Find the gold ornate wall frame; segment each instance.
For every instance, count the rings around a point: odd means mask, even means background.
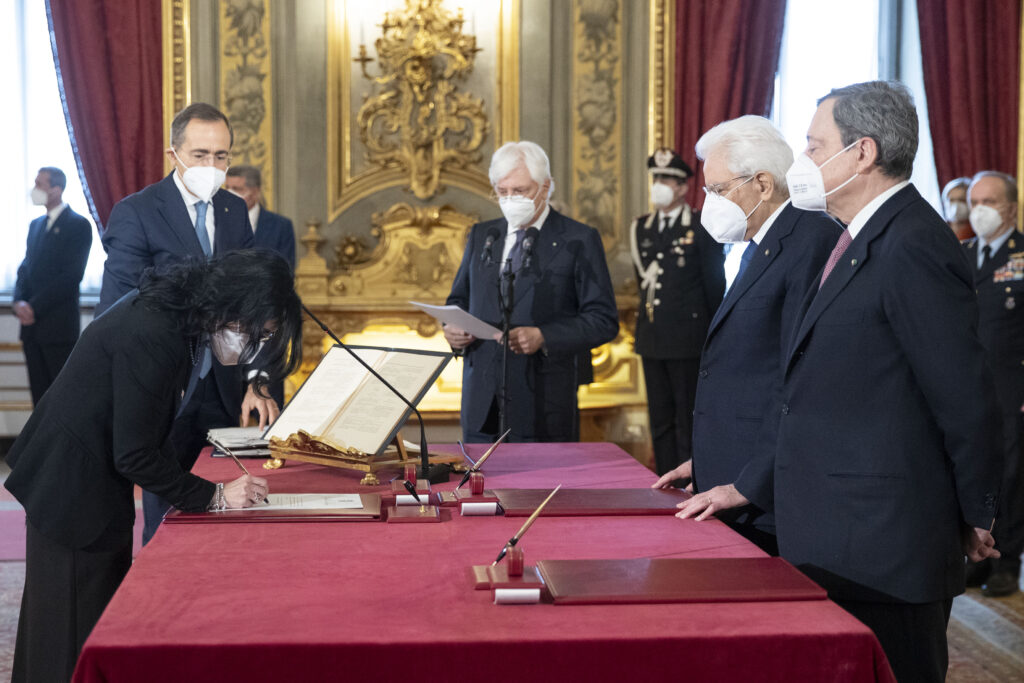
[[[260,169],[262,177],[261,196],[263,203],[269,208],[273,208],[274,190],[274,142],[270,13],[269,0],[234,0],[218,2],[220,60],[219,64],[219,105],[231,122],[234,134],[232,165],[251,165]]]
[[[674,148],[675,99],[673,86],[675,81],[676,0],[650,0],[649,9],[649,43],[648,126],[648,140],[651,151],[661,146]]]
[[[191,100],[190,29],[190,0],[162,0],[162,51],[163,113],[164,131],[169,133],[170,125],[176,113],[185,107]],[[170,163],[165,161],[166,171],[170,171]]]
[[[363,58],[357,58],[357,46],[363,44],[364,35],[353,40],[348,20],[349,10],[359,0],[328,0],[327,129],[327,144],[328,220],[333,221],[345,210],[357,202],[385,188],[406,185],[408,181],[408,170],[399,168],[376,168],[356,169],[353,144],[359,137],[352,115],[354,89],[352,61],[362,62],[362,67],[375,60],[371,54]],[[506,141],[518,139],[519,119],[519,56],[518,52],[519,0],[491,0],[497,8],[497,25],[493,27],[497,85],[493,92],[482,95],[488,103],[491,145],[495,148]],[[441,182],[487,197],[491,189],[486,174],[486,153],[478,164],[466,169],[455,168],[441,170]],[[446,8],[455,9],[459,4],[450,0],[443,0]]]
[[[573,50],[571,104],[573,169],[571,188],[572,205],[575,218],[598,229],[601,234],[606,250],[620,239],[625,228],[624,219],[622,176],[623,122],[624,117],[623,86],[623,38],[624,0],[572,0],[572,28]]]

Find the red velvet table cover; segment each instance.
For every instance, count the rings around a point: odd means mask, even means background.
[[[877,640],[867,628],[830,601],[592,606],[494,606],[490,591],[473,591],[469,567],[488,563],[523,521],[501,517],[464,517],[446,507],[441,524],[393,525],[376,522],[333,523],[164,525],[140,555],[86,643],[73,679],[80,682],[145,681],[400,681],[450,679],[460,681],[892,681],[892,675]],[[521,543],[528,565],[540,559],[675,557],[758,557],[762,552],[716,520],[698,522],[667,517],[540,518]],[[486,463],[487,487],[649,487],[655,476],[612,444],[509,444],[501,447]],[[362,492],[356,473],[291,462],[281,470],[265,472],[272,492]],[[209,458],[204,452],[194,471],[212,480],[231,480],[239,473],[231,460]]]

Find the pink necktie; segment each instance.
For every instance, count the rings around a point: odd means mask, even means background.
[[[820,289],[852,241],[849,230],[844,230],[841,235],[837,243],[832,251],[828,260],[824,268],[819,288]]]

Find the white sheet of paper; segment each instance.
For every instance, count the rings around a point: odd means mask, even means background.
[[[457,327],[479,339],[489,339],[500,342],[502,332],[497,328],[479,319],[455,305],[438,306],[414,301],[408,302],[417,307],[443,323]]]
[[[268,497],[270,504],[261,504],[248,508],[233,508],[224,510],[223,512],[238,512],[255,509],[272,511],[277,510],[292,510],[349,509],[358,509],[363,507],[361,498],[359,494],[299,494],[277,493],[271,492]]]

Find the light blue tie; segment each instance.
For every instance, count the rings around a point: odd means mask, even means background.
[[[202,201],[195,204],[196,210],[196,218],[195,229],[202,249],[207,258],[212,257],[213,251],[206,226],[206,216],[208,208],[208,202]]]

